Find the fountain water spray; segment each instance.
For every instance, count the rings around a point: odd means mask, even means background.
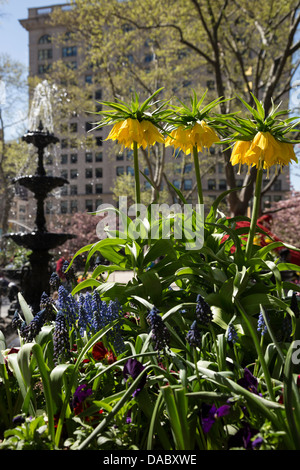
[[[75,238],[75,235],[64,233],[52,233],[47,231],[44,209],[44,202],[48,194],[54,189],[69,183],[67,179],[57,176],[53,176],[47,175],[44,166],[44,154],[47,147],[52,144],[57,144],[60,140],[49,129],[45,129],[41,119],[37,127],[32,120],[33,130],[28,131],[23,137],[24,141],[29,144],[33,144],[37,151],[38,163],[35,174],[22,176],[15,178],[14,182],[28,189],[33,193],[37,203],[35,225],[34,230],[28,233],[23,232],[6,234],[5,236],[10,238],[18,244],[32,251],[33,252],[29,255],[30,267],[29,271],[24,271],[21,281],[21,287],[24,298],[31,307],[34,312],[38,311],[40,307],[40,300],[43,292],[49,293],[49,281],[51,273],[50,266],[50,261],[53,256],[49,254],[49,250],[53,249],[63,244],[69,239]],[[46,99],[50,97],[46,95],[37,103],[38,109],[44,115]],[[31,112],[32,119],[37,120],[37,110]],[[51,119],[47,117],[47,125],[51,127]],[[46,85],[44,84],[44,88],[46,91]],[[49,112],[49,106],[46,111]]]

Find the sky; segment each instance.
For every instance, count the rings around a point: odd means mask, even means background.
[[[3,5],[0,0],[0,54],[6,53],[13,59],[23,63],[27,68],[29,63],[28,44],[28,32],[23,28],[19,22],[19,19],[24,19],[28,17],[28,8],[40,7],[44,7],[56,4],[61,4],[68,3],[68,0],[5,0]],[[300,191],[300,169],[292,166],[291,169],[291,182],[295,190]],[[297,91],[297,104],[300,100],[300,93]]]
[[[68,0],[19,0],[5,0],[4,4],[0,3],[0,53],[8,53],[12,58],[21,62],[28,68],[28,32],[23,28],[19,22],[19,19],[24,19],[28,17],[28,8],[40,7],[44,7],[55,4],[61,4],[68,3]]]

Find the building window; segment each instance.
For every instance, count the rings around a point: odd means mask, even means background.
[[[53,163],[53,159],[52,155],[47,155],[45,160],[45,164],[48,165],[52,165]]]
[[[147,63],[148,63],[152,62],[154,57],[153,54],[146,54],[144,58],[144,62]]]
[[[61,177],[67,179],[68,177],[68,171],[66,170],[62,170],[61,173]]]
[[[70,157],[70,162],[73,164],[77,163],[78,159],[78,158],[77,154],[71,154]]]
[[[227,183],[225,179],[220,179],[219,182],[219,190],[226,190],[227,188]]]
[[[277,191],[281,191],[282,187],[281,183],[283,182],[279,179],[277,179],[274,183],[272,187],[273,190]]]
[[[98,146],[102,146],[103,142],[103,138],[101,137],[96,137],[96,145]]]
[[[99,152],[95,154],[95,161],[98,162],[102,162],[103,160],[103,153],[101,152]]]
[[[75,61],[70,61],[66,63],[67,68],[69,68],[71,70],[76,70],[77,68],[77,62]]]
[[[116,175],[119,176],[123,175],[124,173],[124,167],[116,167]]]
[[[134,168],[130,166],[127,166],[126,171],[128,176],[129,174],[133,176],[134,176]]]
[[[180,181],[178,180],[173,180],[173,185],[178,189],[180,189]]]
[[[85,194],[92,194],[93,192],[93,185],[91,184],[86,184],[85,187]]]
[[[93,154],[90,152],[89,152],[85,154],[85,161],[88,163],[92,163],[93,159]]]
[[[47,44],[51,43],[51,36],[47,34],[42,36],[41,36],[38,42],[38,44]]]
[[[76,133],[78,128],[77,123],[70,123],[70,132],[75,133]]]
[[[77,179],[78,175],[78,173],[77,169],[71,169],[70,172],[70,179]]]
[[[192,163],[187,163],[186,165],[185,163],[184,169],[184,173],[190,173],[192,170]]]
[[[62,48],[62,55],[63,59],[65,57],[77,56],[77,46],[67,46]]]
[[[127,150],[127,161],[129,161],[133,160],[133,150]]]
[[[94,83],[93,82],[93,78],[92,75],[86,75],[85,78],[85,83],[90,84]]]
[[[77,185],[71,185],[70,188],[70,195],[76,195],[78,194],[78,190]]]
[[[102,90],[98,89],[100,90],[96,90],[95,95],[95,99],[97,100],[101,100],[102,98]]]
[[[51,201],[46,201],[46,214],[51,214],[53,209],[53,205]]]
[[[38,74],[44,74],[48,73],[51,69],[51,64],[39,64],[38,67]]]
[[[40,49],[38,52],[38,60],[45,60],[52,59],[52,49]]]
[[[92,130],[93,126],[93,124],[89,122],[86,122],[85,125],[85,131],[88,132],[91,130]]]
[[[88,178],[92,178],[93,176],[93,172],[91,168],[86,168],[85,173],[85,177]]]
[[[61,164],[67,164],[68,162],[68,155],[66,154],[61,154]]]
[[[78,210],[77,200],[71,200],[70,205],[70,212],[73,213],[77,212]]]
[[[124,154],[121,152],[119,152],[116,156],[116,160],[119,161],[123,161],[124,159]]]
[[[102,178],[103,176],[103,169],[101,168],[96,168],[95,170],[95,174],[96,178]]]
[[[191,190],[192,188],[192,179],[185,179],[183,183],[184,190]]]
[[[65,196],[68,195],[68,188],[66,185],[62,187],[60,192],[61,196]]]
[[[61,201],[60,208],[61,214],[66,214],[68,211],[68,202],[64,200],[65,201]]]
[[[215,190],[216,188],[216,183],[215,179],[208,179],[208,190]]]
[[[68,140],[66,139],[62,139],[61,142],[61,148],[67,148],[68,146]]]
[[[85,207],[88,212],[92,212],[93,210],[93,200],[88,199],[88,200],[85,201]]]
[[[103,186],[102,183],[97,183],[95,187],[95,190],[96,194],[102,194],[103,190]]]

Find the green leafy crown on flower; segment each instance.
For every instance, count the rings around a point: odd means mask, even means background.
[[[294,116],[286,119],[281,119],[281,116],[288,115],[291,110],[279,110],[281,103],[275,105],[272,99],[271,110],[267,116],[263,105],[251,92],[251,95],[256,105],[256,109],[244,101],[241,97],[237,96],[237,97],[250,112],[251,116],[250,118],[243,118],[234,113],[227,122],[227,126],[234,131],[224,142],[233,142],[238,140],[251,141],[258,132],[269,132],[277,140],[284,143],[299,143],[300,141],[291,139],[287,137],[287,133],[299,132],[299,117]]]
[[[222,121],[223,115],[215,113],[213,118],[210,115],[211,110],[221,103],[229,100],[220,97],[214,100],[209,103],[201,108],[207,93],[207,89],[203,94],[199,100],[196,93],[194,89],[192,91],[192,95],[190,98],[191,103],[191,107],[188,106],[181,101],[177,97],[177,99],[181,106],[171,105],[170,104],[170,108],[173,109],[173,115],[168,116],[166,120],[168,124],[168,130],[175,128],[180,126],[189,127],[193,126],[196,122],[200,123],[203,119],[207,123],[215,128],[220,128],[224,126],[224,121]]]
[[[136,92],[133,94],[130,105],[121,100],[116,98],[117,102],[105,101],[97,102],[100,104],[108,107],[109,109],[95,113],[104,116],[96,125],[93,129],[94,130],[105,126],[114,124],[118,122],[129,118],[138,120],[140,122],[144,120],[148,120],[162,130],[161,122],[165,120],[173,111],[164,109],[168,102],[167,100],[159,100],[153,101],[153,98],[161,92],[164,88],[160,88],[153,93],[153,94],[140,104],[140,98]]]

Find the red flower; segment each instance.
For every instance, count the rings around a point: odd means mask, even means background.
[[[102,342],[97,342],[93,347],[92,352],[93,358],[98,361],[103,360],[108,355],[108,351],[105,347]]]
[[[116,362],[117,358],[116,357],[113,353],[114,352],[110,351],[107,354],[106,358],[108,363],[108,364],[112,364],[112,363]]]

